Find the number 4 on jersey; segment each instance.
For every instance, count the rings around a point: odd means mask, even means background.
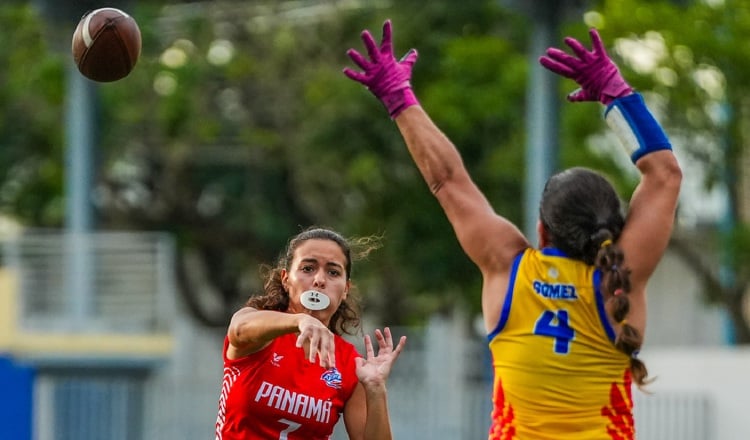
[[[554,338],[554,352],[560,354],[565,354],[569,353],[570,347],[570,341],[574,339],[575,335],[575,331],[570,327],[567,310],[552,311],[548,310],[543,312],[537,321],[534,328],[534,334],[539,335],[546,336]]]

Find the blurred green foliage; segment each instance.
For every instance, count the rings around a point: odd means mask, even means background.
[[[143,53],[132,75],[118,82],[99,85],[96,202],[98,229],[164,230],[174,234],[179,244],[178,278],[185,303],[203,324],[221,326],[247,296],[261,289],[257,266],[274,261],[289,236],[312,224],[331,226],[349,236],[383,234],[385,247],[354,267],[354,280],[368,310],[388,324],[417,324],[434,312],[463,308],[473,315],[479,311],[480,274],[462,252],[445,217],[414,166],[396,128],[376,99],[340,72],[352,63],[344,53],[350,46],[362,51],[360,31],[367,27],[378,39],[384,18],[393,19],[396,56],[415,46],[420,52],[412,83],[423,105],[459,148],[469,169],[498,212],[521,225],[525,140],[524,125],[531,20],[493,0],[405,0],[398,2],[133,2],[132,13],[143,33]],[[678,145],[707,165],[706,186],[722,183],[727,174],[740,181],[746,106],[750,17],[744,2],[689,2],[687,7],[664,1],[594,1],[564,24],[561,32],[587,41],[586,27],[596,25],[631,84],[657,98],[659,116]],[[0,212],[32,227],[60,227],[64,221],[64,107],[66,75],[76,74],[66,43],[76,23],[43,19],[30,3],[17,2],[0,5],[0,41],[12,43],[0,45],[0,142]],[[605,131],[599,106],[579,104],[549,110],[561,113],[560,164],[597,167],[612,177],[626,200],[636,184],[632,171],[605,150],[590,147]],[[652,50],[650,70],[628,57],[627,43]],[[721,95],[705,85],[717,70],[724,83]],[[738,240],[734,256],[743,263],[747,257],[747,240]],[[560,81],[560,97],[574,89],[572,82]],[[213,296],[218,308],[205,307],[205,296]],[[729,118],[717,118],[723,105],[731,110]]]

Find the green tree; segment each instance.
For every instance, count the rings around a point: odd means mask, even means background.
[[[139,2],[133,12],[143,32],[143,53],[134,71],[124,80],[97,86],[100,102],[96,206],[99,229],[169,230],[178,238],[178,276],[184,301],[203,324],[221,326],[247,295],[260,289],[256,267],[272,260],[287,237],[308,224],[327,224],[351,235],[384,234],[386,246],[355,275],[368,308],[385,316],[394,324],[419,321],[436,308],[454,306],[465,293],[478,291],[475,272],[457,245],[446,221],[411,163],[394,126],[377,101],[341,74],[349,46],[362,47],[358,34],[366,26],[378,35],[385,16],[410,25],[398,26],[404,51],[417,40],[424,56],[416,73],[425,103],[435,101],[441,123],[456,130],[456,141],[466,147],[467,161],[481,170],[478,177],[504,196],[510,213],[521,176],[522,135],[518,130],[525,67],[521,55],[523,44],[510,44],[509,37],[522,41],[522,28],[502,14],[493,2],[474,0],[457,5],[451,2],[404,2],[396,8],[379,7],[315,9],[309,4],[268,2],[200,3]],[[55,185],[46,193],[32,194],[32,186],[45,181],[37,170],[27,173],[30,184],[3,200],[2,209],[32,226],[61,226],[64,216],[60,201],[63,196],[62,105],[69,48],[45,46],[68,38],[76,23],[43,23],[30,6],[3,6],[3,10],[27,16],[29,37],[34,44],[17,45],[5,56],[47,60],[55,76],[42,78],[37,86],[19,63],[9,63],[22,83],[15,86],[7,113],[22,102],[34,102],[31,92],[55,91],[42,110],[52,117],[16,124],[45,134],[48,149],[38,156],[50,163],[47,180]],[[9,169],[28,158],[30,140],[18,143],[17,157],[3,162]],[[18,188],[19,179],[7,174],[6,187]],[[512,62],[500,67],[494,60],[501,56]],[[506,97],[496,106],[492,94]],[[2,29],[15,35],[14,25]],[[498,162],[508,171],[497,173]],[[10,135],[4,135],[0,142],[10,142]]]
[[[63,211],[62,194],[62,141],[61,111],[64,99],[62,81],[64,70],[61,55],[53,53],[43,37],[44,26],[32,9],[22,4],[5,4],[0,7],[0,40],[4,43],[0,55],[0,62],[4,67],[0,72],[0,164],[0,204],[3,214],[39,226],[58,225]]]
[[[731,320],[737,343],[750,343],[750,328],[745,306],[750,277],[749,199],[744,188],[749,182],[745,167],[747,152],[750,85],[745,79],[750,71],[750,46],[744,36],[750,32],[750,4],[744,1],[705,2],[701,1],[682,2],[668,1],[645,2],[632,0],[622,1],[608,0],[597,4],[588,15],[588,24],[600,27],[606,41],[613,41],[624,59],[623,67],[636,88],[649,91],[659,103],[660,117],[679,149],[704,169],[706,189],[720,188],[727,193],[727,212],[718,222],[693,228],[678,228],[670,245],[702,279],[706,300],[723,305]],[[583,36],[582,25],[569,30]]]
[[[347,10],[348,2],[137,2],[133,12],[143,31],[143,53],[133,73],[124,80],[98,86],[100,101],[96,210],[100,229],[164,230],[178,238],[178,278],[183,299],[199,322],[224,327],[228,316],[250,294],[260,290],[257,266],[273,260],[289,235],[310,224],[330,225],[349,235],[384,234],[385,246],[353,274],[368,309],[394,325],[418,322],[430,313],[462,306],[477,314],[480,276],[458,246],[450,227],[414,166],[395,127],[377,100],[341,74],[349,47],[361,48],[358,32],[367,27],[379,38],[383,19],[393,18],[397,53],[416,46],[421,54],[414,73],[414,87],[421,101],[461,150],[468,168],[497,210],[520,224],[525,138],[523,119],[528,61],[526,44],[530,27],[525,18],[503,9],[498,1],[405,0],[393,6],[377,4]],[[732,316],[738,341],[750,342],[741,304],[747,291],[749,244],[742,162],[746,133],[748,53],[748,6],[741,2],[677,2],[634,0],[592,1],[583,19],[573,16],[562,32],[585,38],[587,25],[598,26],[631,83],[659,101],[659,115],[678,146],[706,165],[706,186],[726,185],[732,204],[728,219],[698,241],[684,229],[678,230],[672,245],[703,278],[708,297],[723,304]],[[0,40],[13,42],[0,47],[0,82],[0,211],[31,226],[60,227],[63,223],[63,119],[68,39],[75,23],[42,21],[30,3],[16,2],[0,4]],[[635,180],[610,154],[594,155],[582,148],[588,139],[600,139],[606,127],[590,123],[600,110],[594,105],[561,106],[561,165],[582,164],[606,169],[625,195],[634,188]],[[650,64],[632,56],[651,49]],[[722,251],[722,258],[709,258],[708,247]],[[572,83],[561,81],[561,95],[569,91]]]

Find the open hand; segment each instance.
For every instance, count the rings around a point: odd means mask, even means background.
[[[571,37],[565,37],[564,42],[574,51],[575,57],[557,48],[547,48],[546,55],[539,58],[539,62],[547,69],[562,76],[572,79],[579,84],[580,88],[568,95],[568,100],[572,102],[585,101],[599,101],[606,105],[615,99],[632,93],[632,89],[622,77],[617,67],[607,54],[601,39],[596,29],[592,28],[588,31],[592,42],[592,50],[588,51],[579,41]]]
[[[398,345],[394,348],[391,330],[386,326],[383,332],[378,329],[375,330],[375,335],[378,342],[378,353],[376,354],[373,347],[372,341],[369,335],[365,335],[364,339],[366,352],[365,357],[356,359],[356,373],[359,380],[365,387],[373,387],[384,386],[390,373],[392,367],[405,345],[406,341],[406,337],[402,336],[399,341]]]
[[[383,27],[383,35],[379,48],[369,30],[365,30],[360,34],[368,54],[369,60],[356,50],[348,49],[347,54],[363,71],[359,72],[344,67],[343,72],[347,77],[364,85],[384,104],[392,118],[396,117],[402,110],[409,106],[417,103],[411,90],[410,82],[413,68],[418,56],[417,51],[413,48],[400,60],[396,60],[393,52],[391,20],[385,20]]]

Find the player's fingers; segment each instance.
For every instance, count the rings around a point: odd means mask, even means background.
[[[366,357],[368,359],[372,358],[374,356],[374,352],[373,348],[372,341],[369,335],[365,335],[364,337],[364,341]]]
[[[313,333],[310,338],[310,348],[308,358],[309,362],[314,363],[316,355],[320,352],[320,339],[319,334]],[[322,355],[318,357],[322,358]]]
[[[299,348],[303,347],[306,339],[308,338],[308,333],[305,331],[301,331],[296,340],[296,347]]]
[[[314,353],[308,339],[309,333],[303,332],[298,336],[295,344],[297,348],[302,348],[305,355],[308,359],[312,353]]]
[[[565,65],[572,68],[582,64],[582,61],[578,58],[567,53],[566,52],[556,48],[548,48],[546,52],[546,56],[552,60]]]
[[[385,327],[383,333],[381,334],[381,338],[379,338],[380,347],[383,348],[383,347],[387,348],[390,350],[394,349],[393,348],[393,342],[392,335],[391,331],[389,327]]]
[[[320,359],[321,365],[325,368],[330,368],[335,367],[335,340],[331,337],[329,338],[324,338],[321,342],[321,354]]]
[[[580,59],[586,59],[589,54],[588,50],[577,40],[571,37],[565,37],[564,41],[573,51]]]
[[[602,55],[606,55],[606,50],[603,43],[601,38],[598,32],[595,28],[590,28],[589,33],[592,43],[592,48],[594,53],[597,53]]]
[[[392,54],[392,27],[391,20],[389,19],[384,22],[383,26],[382,35],[381,47],[380,49],[381,53]]]
[[[344,68],[343,71],[344,74],[351,79],[358,82],[363,83],[368,79],[367,75],[363,73],[357,72],[353,70],[348,68]]]
[[[548,57],[539,57],[540,64],[549,70],[553,72],[568,78],[573,78],[576,73],[577,72],[564,64],[556,61]]]
[[[366,49],[369,56],[372,61],[375,61],[379,59],[377,45],[372,35],[368,30],[364,30],[361,34],[361,37]]]
[[[594,101],[598,99],[598,97],[593,96],[588,92],[583,89],[579,88],[568,94],[566,98],[570,102],[575,102]]]
[[[393,351],[394,356],[394,360],[401,353],[405,346],[407,338],[406,336],[401,336],[399,340],[399,342]]]
[[[346,53],[353,62],[366,71],[371,64],[363,55],[354,49],[349,49]]]
[[[418,58],[418,53],[416,49],[411,49],[403,56],[399,63],[410,67],[411,68],[416,62]]]
[[[381,351],[383,348],[387,348],[387,342],[385,337],[383,333],[380,329],[376,329],[375,332],[375,336],[378,343],[378,346]]]

